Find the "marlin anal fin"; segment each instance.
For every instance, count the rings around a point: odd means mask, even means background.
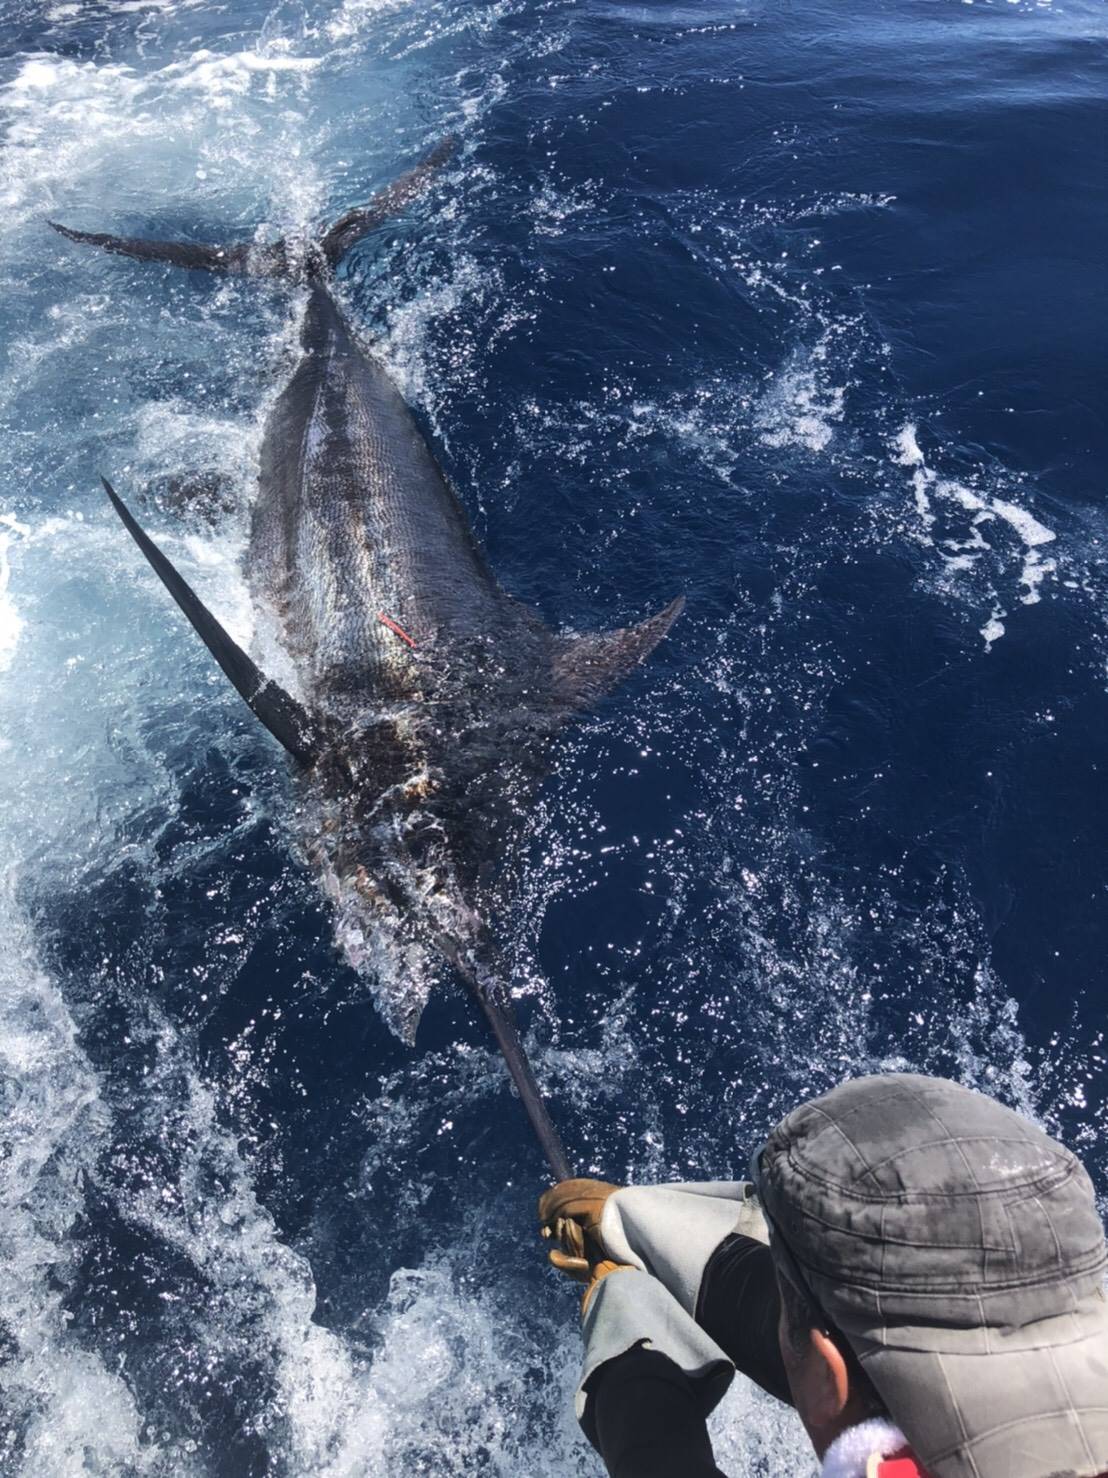
[[[337,220],[320,238],[320,245],[331,270],[337,266],[346,252],[364,235],[397,214],[423,193],[455,151],[456,138],[449,136],[437,144],[417,165],[400,176],[363,206],[352,209]]]
[[[684,596],[679,596],[661,611],[637,625],[614,630],[610,632],[560,637],[556,642],[553,664],[554,689],[557,696],[570,707],[582,707],[598,700],[613,689],[654,650],[683,610],[685,602]]]
[[[257,718],[292,755],[305,765],[311,765],[319,755],[319,737],[309,716],[299,703],[275,683],[268,679],[251,659],[233,640],[163,553],[145,533],[106,479],[101,480],[120,519],[215,659]]]

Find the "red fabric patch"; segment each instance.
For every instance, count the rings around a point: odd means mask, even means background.
[[[879,1461],[875,1467],[876,1478],[930,1478],[909,1448],[904,1448],[889,1457]]]
[[[913,1455],[901,1456],[886,1459],[880,1462],[877,1467],[877,1478],[925,1478],[924,1470],[919,1466]]]

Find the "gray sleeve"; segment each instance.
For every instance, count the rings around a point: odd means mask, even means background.
[[[604,1364],[642,1343],[671,1358],[700,1388],[706,1414],[716,1405],[725,1392],[735,1371],[731,1361],[657,1279],[642,1271],[630,1268],[609,1273],[601,1282],[592,1299],[583,1324],[584,1360],[575,1402],[576,1415],[586,1436],[596,1446],[596,1434],[589,1396],[590,1385]]]
[[[600,1225],[600,1235],[610,1258],[644,1271],[656,1278],[689,1316],[694,1314],[705,1265],[721,1242],[732,1233],[742,1233],[764,1243],[769,1241],[766,1224],[750,1182],[708,1182],[626,1187],[608,1197]]]

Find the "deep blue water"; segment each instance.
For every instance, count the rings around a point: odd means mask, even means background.
[[[336,959],[326,908],[290,852],[286,768],[146,574],[96,489],[100,470],[146,503],[147,521],[213,605],[244,638],[251,618],[239,568],[263,414],[295,359],[296,295],[80,253],[43,223],[227,241],[308,227],[363,199],[449,131],[462,150],[437,191],[351,255],[343,277],[350,316],[386,357],[461,494],[502,583],[555,623],[583,630],[636,620],[685,590],[688,612],[647,667],[567,737],[532,820],[519,899],[504,928],[537,1067],[577,1163],[619,1180],[740,1174],[751,1146],[790,1105],[854,1073],[899,1066],[954,1075],[1030,1112],[1082,1152],[1104,1196],[1108,592],[1105,407],[1108,19],[1102,0],[617,4],[599,0],[352,0],[48,4],[9,0],[1,13],[0,330],[7,360],[0,390],[0,956],[2,1472],[21,1475],[584,1474],[597,1471],[568,1410],[576,1351],[573,1296],[543,1271],[532,1216],[543,1167],[499,1064],[460,990],[433,997],[414,1054],[387,1033],[364,981]],[[803,1440],[769,1401],[737,1388],[718,1415],[719,1453],[737,1475],[805,1463]],[[171,480],[200,475],[220,510],[213,523],[174,512]]]

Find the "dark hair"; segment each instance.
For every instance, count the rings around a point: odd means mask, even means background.
[[[792,1353],[800,1358],[808,1351],[812,1329],[819,1329],[833,1341],[843,1358],[848,1370],[851,1392],[863,1403],[869,1416],[887,1415],[887,1407],[866,1373],[849,1341],[793,1283],[779,1267],[778,1278],[782,1308],[784,1333]]]
[[[778,1282],[782,1305],[784,1329],[791,1351],[799,1357],[806,1353],[809,1343],[811,1330],[815,1328],[827,1330],[828,1322],[823,1314],[797,1289],[789,1278],[778,1269]]]

